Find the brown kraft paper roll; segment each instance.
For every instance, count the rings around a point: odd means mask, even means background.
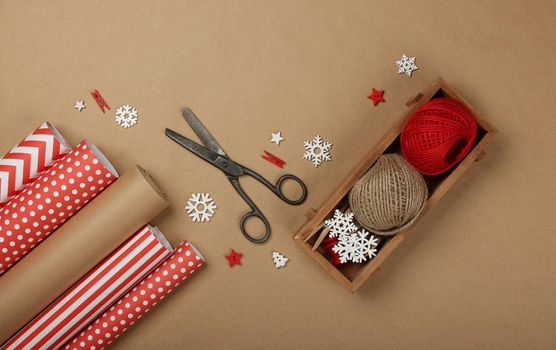
[[[0,278],[0,344],[4,342],[109,254],[141,227],[168,206],[164,194],[145,171],[137,166],[125,174],[64,225]]]

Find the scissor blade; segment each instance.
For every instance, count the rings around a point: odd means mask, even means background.
[[[166,136],[167,136],[174,141],[206,161],[214,165],[216,160],[219,156],[217,153],[191,140],[172,130],[167,128],[165,131]]]
[[[223,156],[228,157],[224,150],[216,140],[193,112],[188,108],[184,108],[182,111],[182,115],[183,117],[193,130],[205,146],[217,153]]]

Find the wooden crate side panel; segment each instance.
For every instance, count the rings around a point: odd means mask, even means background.
[[[353,285],[351,281],[345,276],[333,265],[322,255],[318,252],[311,249],[311,246],[305,243],[300,239],[296,239],[296,241],[303,250],[310,256],[325,270],[337,280],[341,285],[345,287],[348,291],[353,292]]]

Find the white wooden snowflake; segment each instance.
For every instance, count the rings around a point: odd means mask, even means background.
[[[325,220],[324,227],[330,227],[329,236],[332,237],[341,237],[349,233],[357,232],[357,227],[353,221],[354,214],[352,213],[343,214],[340,210],[336,209],[333,218]]]
[[[417,65],[415,64],[416,58],[417,57],[410,57],[405,55],[407,54],[403,54],[401,58],[398,60],[396,62],[399,68],[398,71],[399,74],[405,74],[410,77],[414,71],[418,69]]]
[[[331,248],[332,250],[339,255],[341,263],[345,263],[348,261],[352,261],[353,257],[355,253],[356,239],[356,234],[349,234],[343,236],[341,240],[339,240],[337,244]]]
[[[216,208],[217,208],[215,203],[213,199],[211,198],[209,193],[196,193],[191,196],[187,202],[185,208],[188,214],[191,218],[193,222],[208,222],[212,217]]]
[[[124,128],[128,128],[133,126],[137,123],[138,115],[138,111],[130,105],[125,105],[118,108],[116,112],[116,123]]]
[[[331,156],[329,152],[330,148],[332,147],[332,143],[324,142],[318,133],[311,141],[304,141],[304,146],[306,151],[303,156],[303,159],[311,160],[314,166],[317,167],[324,161],[331,161]]]
[[[373,234],[369,236],[369,232],[363,229],[362,229],[354,233],[349,233],[339,238],[339,242],[331,249],[339,255],[341,264],[350,261],[360,263],[372,258],[376,256],[378,240]]]
[[[284,267],[289,259],[283,255],[278,252],[273,252],[272,255],[273,261],[275,265],[275,269],[276,268]]]

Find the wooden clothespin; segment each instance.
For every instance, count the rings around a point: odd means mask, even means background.
[[[277,166],[281,168],[283,168],[286,162],[276,156],[266,151],[264,151],[265,155],[261,155],[262,158]]]
[[[102,112],[105,113],[105,107],[108,109],[110,109],[109,105],[106,102],[97,89],[90,93],[95,100]]]

